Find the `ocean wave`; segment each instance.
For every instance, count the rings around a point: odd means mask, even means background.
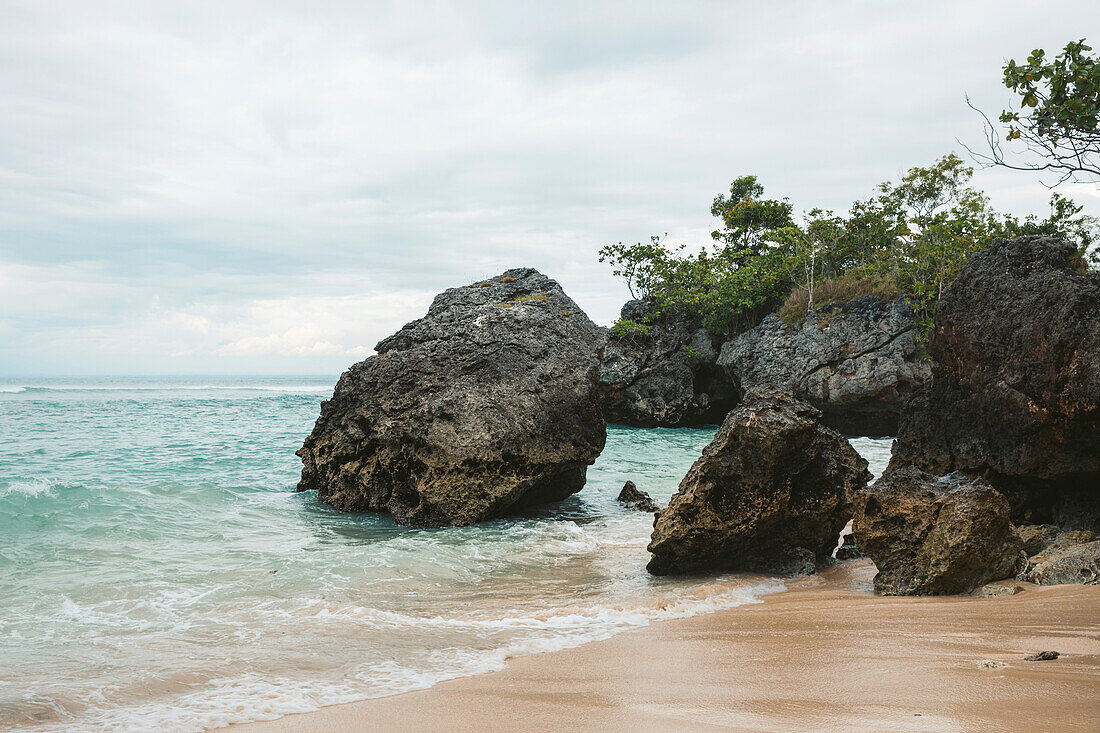
[[[0,498],[14,496],[35,497],[52,494],[52,489],[55,484],[53,480],[38,478],[27,480],[18,480],[11,483],[8,486],[0,488]]]
[[[769,578],[746,584],[725,581],[697,588],[670,599],[662,599],[641,605],[584,606],[556,608],[534,613],[512,612],[494,616],[474,614],[462,617],[420,616],[348,604],[334,604],[321,600],[305,600],[298,609],[282,612],[290,616],[306,616],[315,619],[351,619],[367,622],[379,628],[410,627],[420,629],[495,630],[586,630],[596,627],[634,627],[647,625],[654,621],[683,618],[709,613],[758,602],[761,596],[785,590],[783,581]]]
[[[0,387],[0,392],[7,393],[38,392],[175,392],[216,391],[271,392],[293,394],[307,394],[332,392],[332,385],[170,385],[148,386],[126,385],[30,385],[15,387]]]
[[[364,621],[391,628],[409,626],[425,629],[520,632],[492,649],[437,649],[415,666],[391,660],[359,664],[338,678],[325,680],[278,677],[267,678],[251,673],[211,680],[200,689],[167,701],[151,701],[132,706],[114,707],[94,711],[78,720],[55,721],[32,729],[43,732],[112,730],[196,732],[237,723],[278,718],[290,714],[314,711],[326,706],[389,696],[432,687],[442,681],[502,670],[509,659],[577,647],[661,620],[692,617],[761,601],[762,596],[784,590],[784,584],[775,578],[744,582],[729,580],[708,584],[673,598],[642,605],[590,606],[551,609],[539,612],[506,612],[501,615],[457,618],[416,616],[350,605],[334,605],[324,601],[304,599],[294,615],[320,620]]]

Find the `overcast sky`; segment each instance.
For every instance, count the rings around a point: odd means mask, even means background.
[[[798,210],[817,206],[844,210],[880,182],[981,138],[980,120],[965,106],[964,93],[994,114],[1011,99],[1001,84],[1001,65],[1040,46],[1052,51],[1100,26],[1100,2],[638,2],[520,3],[220,2],[0,2],[0,374],[338,373],[403,323],[422,314],[436,292],[521,265],[552,275],[599,324],[611,322],[628,293],[595,258],[600,245],[667,232],[671,240],[702,244],[713,227],[708,204],[737,175],[757,173],[770,196],[789,196]],[[1031,174],[980,170],[974,179],[1001,211],[1045,213],[1049,193]],[[1094,186],[1066,190],[1100,215],[1100,199]]]

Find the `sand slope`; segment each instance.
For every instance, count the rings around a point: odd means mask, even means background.
[[[1100,587],[1067,586],[1029,587],[1020,595],[998,598],[874,598],[867,590],[874,569],[868,560],[841,564],[815,579],[794,582],[790,591],[767,597],[763,603],[691,619],[666,622],[576,649],[515,659],[501,672],[446,682],[431,689],[231,728],[234,733],[393,730],[439,731],[494,730],[551,731],[595,730],[696,731],[722,730],[773,731],[1100,731]],[[1024,655],[1043,649],[1058,650],[1063,657],[1050,662],[1025,662]],[[1005,662],[1003,668],[981,668],[984,659]]]

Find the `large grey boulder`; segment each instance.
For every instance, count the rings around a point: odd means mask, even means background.
[[[658,512],[649,548],[653,556],[646,569],[658,575],[714,570],[743,570],[786,573],[811,571],[830,557],[841,531],[851,517],[851,495],[871,478],[866,463],[840,434],[819,424],[820,411],[774,387],[762,387],[746,396],[744,402],[727,416],[717,434],[685,476],[667,508]]]
[[[622,308],[621,319],[640,324],[646,330],[618,336],[610,331],[599,372],[600,391],[605,415],[609,422],[642,427],[678,427],[720,422],[736,401],[739,393],[723,371],[717,367],[718,350],[713,337],[684,314],[656,314],[656,303],[650,299],[628,301]]]
[[[853,532],[859,546],[874,562],[878,570],[874,580],[875,592],[885,595],[931,595],[967,593],[989,582],[1015,576],[1026,565],[1022,538],[1010,522],[1008,500],[981,479],[970,479],[958,473],[938,478],[911,466],[886,474],[872,485],[855,494]]]
[[[331,399],[323,403],[316,425],[298,453],[304,464],[298,491],[318,490],[318,497],[339,510],[390,512],[398,523],[412,525],[465,525],[511,513],[530,505],[561,500],[582,489],[588,468],[603,448],[607,432],[596,394],[597,367],[606,336],[552,280],[532,269],[516,269],[482,282],[445,291],[436,297],[427,314],[376,345],[377,354],[355,365],[342,375]]]
[[[997,239],[991,247],[972,256],[955,281],[944,290],[935,310],[930,352],[934,360],[934,379],[929,388],[917,394],[904,410],[890,466],[914,465],[936,474],[958,471],[983,476],[1010,499],[1016,522],[1054,522],[1065,527],[1100,530],[1100,272],[1088,271],[1074,244],[1044,237],[1024,237],[1014,240]]]
[[[768,316],[756,327],[724,343],[717,363],[742,389],[750,390],[762,384],[772,384],[787,390],[821,410],[823,423],[850,435],[894,435],[903,403],[920,387],[929,381],[932,369],[915,340],[919,323],[907,298],[887,301],[871,295],[849,303],[825,305],[813,312],[800,324],[790,326],[774,315]]]

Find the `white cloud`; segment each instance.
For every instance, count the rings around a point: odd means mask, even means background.
[[[1009,101],[1000,81],[1000,64],[1037,46],[1056,48],[1100,20],[1100,6],[1090,0],[1004,4],[995,0],[910,4],[793,2],[778,9],[757,3],[520,3],[247,2],[147,3],[57,0],[50,3],[0,1],[0,282],[0,373],[30,370],[336,370],[426,307],[432,293],[518,265],[532,265],[555,277],[598,322],[609,322],[627,293],[594,257],[599,245],[666,232],[681,242],[707,238],[709,200],[739,174],[758,173],[770,193],[790,196],[796,206],[844,209],[876,184],[981,136],[980,122],[962,101],[965,92],[993,112]],[[984,170],[976,178],[1002,210],[1043,212],[1049,193],[1028,175]],[[1095,191],[1073,191],[1096,212]]]

